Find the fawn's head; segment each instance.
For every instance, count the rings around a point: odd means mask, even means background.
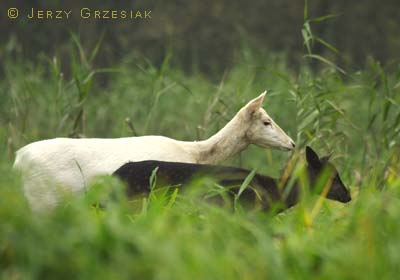
[[[324,157],[320,158],[314,150],[307,146],[306,149],[306,157],[308,165],[308,169],[310,174],[312,185],[314,185],[317,179],[323,174],[328,174],[329,176],[328,183],[330,184],[328,192],[326,196],[327,198],[345,203],[350,201],[351,197],[350,193],[343,183],[339,175],[337,170],[333,164],[329,162],[329,156]]]

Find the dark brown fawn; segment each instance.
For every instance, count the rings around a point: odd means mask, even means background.
[[[128,196],[150,192],[150,178],[153,172],[156,168],[157,186],[179,186],[179,188],[183,188],[196,179],[203,177],[211,178],[222,187],[229,188],[230,198],[234,197],[233,190],[238,190],[251,171],[246,169],[214,165],[195,164],[187,163],[156,161],[129,162],[118,169],[114,174],[126,182]],[[249,205],[261,204],[261,207],[264,211],[270,209],[272,205],[278,205],[278,210],[283,210],[291,207],[298,202],[300,193],[300,186],[297,180],[289,186],[289,177],[280,189],[278,186],[278,180],[256,173],[245,190],[241,194],[239,198],[239,203],[245,205]],[[345,203],[350,201],[351,197],[349,192],[342,182],[336,169],[328,160],[328,157],[319,158],[317,154],[309,147],[306,146],[307,172],[311,188],[313,190],[319,177],[323,174],[330,176],[325,187],[329,188],[325,193],[327,198]],[[321,194],[323,190],[318,191]]]

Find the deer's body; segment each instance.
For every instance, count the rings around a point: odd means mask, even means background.
[[[232,188],[236,193],[242,183],[251,172],[250,170],[240,168],[212,165],[180,163],[176,162],[152,161],[144,161],[140,162],[129,162],[118,169],[114,174],[121,179],[127,184],[127,194],[131,196],[142,193],[148,193],[150,190],[150,177],[155,169],[157,180],[157,186],[173,186],[177,185],[183,188],[189,183],[197,178],[206,177],[213,179],[219,184],[225,187]],[[298,183],[296,181],[293,186],[286,183],[291,180],[286,180],[281,189],[278,186],[279,180],[256,173],[249,184],[250,188],[246,189],[241,196],[241,201],[248,205],[257,204],[257,199],[263,210],[268,210],[274,204],[279,204],[281,209],[289,208],[298,202],[300,192]],[[342,202],[347,202],[351,200],[350,194],[341,181],[339,176],[335,168],[331,165],[332,178],[327,195],[328,198]],[[311,148],[307,148],[307,172],[312,186],[315,184],[316,180],[324,171],[325,162],[321,162]]]
[[[14,167],[22,172],[25,194],[33,209],[41,209],[51,207],[58,203],[58,191],[67,192],[78,192],[83,190],[93,177],[112,173],[126,162],[133,161],[153,160],[194,163],[218,163],[243,150],[250,144],[255,144],[264,147],[289,150],[294,148],[294,142],[268,115],[261,107],[265,93],[264,93],[243,107],[227,125],[216,134],[204,141],[192,142],[181,141],[161,136],[148,136],[107,139],[98,139],[92,138],[82,139],[60,138],[45,140],[32,143],[20,149],[17,153]]]

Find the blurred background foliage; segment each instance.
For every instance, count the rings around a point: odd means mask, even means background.
[[[167,54],[173,54],[170,61],[174,66],[178,65],[187,71],[200,71],[217,80],[221,78],[225,70],[236,63],[240,52],[245,48],[250,48],[265,54],[279,52],[287,58],[290,68],[296,69],[305,62],[301,59],[304,53],[303,39],[301,32],[304,22],[304,1],[279,0],[259,1],[230,1],[226,0],[186,1],[177,0],[167,1],[156,0],[136,1],[85,1],[73,0],[67,1],[55,0],[47,1],[1,0],[0,33],[0,46],[14,49],[14,56],[22,55],[26,58],[35,59],[41,55],[56,55],[64,62],[68,56],[71,31],[81,37],[83,49],[92,49],[98,42],[100,35],[105,34],[101,45],[101,55],[95,62],[97,67],[109,67],[118,63],[132,53],[146,57],[155,65],[160,65]],[[331,15],[335,16],[326,20],[312,22],[311,27],[313,33],[336,48],[339,52],[331,51],[318,41],[314,41],[313,52],[329,59],[345,69],[357,70],[363,67],[371,57],[388,66],[393,66],[400,57],[400,18],[398,14],[400,2],[396,0],[365,0],[361,2],[338,0],[327,0],[323,1],[309,1],[307,9],[309,18]],[[152,19],[148,21],[112,20],[82,20],[78,15],[81,7],[88,7],[92,9],[152,9]],[[30,21],[26,19],[11,20],[6,17],[6,10],[10,7],[18,7],[21,11],[27,11],[31,8],[64,9],[72,10],[74,16],[70,19],[46,21],[42,20]],[[0,53],[0,63],[6,59],[6,54],[3,49]],[[70,69],[66,64],[64,70]]]

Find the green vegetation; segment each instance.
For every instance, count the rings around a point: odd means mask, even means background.
[[[278,56],[265,56],[244,48],[240,58],[219,83],[213,83],[199,73],[189,75],[170,65],[168,55],[160,67],[156,67],[142,58],[128,56],[112,69],[93,69],[97,49],[88,55],[79,48],[69,59],[71,78],[60,72],[65,61],[54,58],[34,63],[8,57],[3,66],[4,78],[0,80],[0,143],[2,152],[0,158],[0,273],[3,279],[237,279],[307,279],[311,278],[334,279],[394,279],[400,274],[400,145],[400,70],[389,74],[377,63],[371,61],[364,71],[344,75],[329,67],[315,74],[306,67],[295,73],[286,66],[285,59]],[[137,210],[128,201],[119,182],[112,178],[101,178],[84,196],[68,198],[53,214],[35,215],[30,212],[22,193],[19,177],[11,169],[15,150],[32,141],[60,136],[113,137],[150,134],[160,134],[179,139],[204,139],[223,126],[243,104],[266,88],[270,90],[264,106],[277,123],[295,139],[301,152],[307,143],[321,154],[330,152],[344,182],[352,191],[353,201],[346,205],[324,200],[320,206],[318,197],[306,195],[299,205],[281,214],[233,212],[202,202],[195,193],[171,195],[161,193],[150,195]],[[278,176],[291,154],[252,147],[227,164],[240,165],[267,175]],[[93,206],[96,201],[108,199],[106,210]],[[113,189],[113,199],[107,194]]]
[[[3,0],[0,4],[0,11],[6,11],[10,7],[16,6],[21,11],[18,20],[10,21],[6,18],[6,13],[0,14],[0,45],[8,42],[8,47],[17,41],[20,45],[14,51],[35,60],[38,53],[57,53],[67,64],[68,54],[69,30],[80,34],[85,47],[95,46],[100,33],[105,35],[102,45],[102,55],[96,59],[96,65],[101,67],[118,64],[125,58],[123,54],[133,50],[145,56],[158,65],[162,60],[165,52],[172,50],[178,54],[171,58],[173,63],[188,71],[195,69],[214,77],[229,68],[236,66],[236,57],[242,45],[249,45],[259,50],[267,50],[271,52],[285,52],[292,68],[298,69],[303,63],[302,57],[305,51],[303,47],[303,39],[309,38],[308,28],[302,37],[299,30],[311,26],[314,37],[314,48],[313,53],[326,58],[345,69],[363,69],[369,56],[380,60],[384,66],[395,68],[400,57],[399,16],[400,2],[396,0],[364,0],[361,6],[358,1],[335,0],[318,1],[314,0],[302,1],[284,0],[254,1],[250,3],[244,0],[218,0],[210,1],[194,0],[185,2],[178,0],[115,1],[103,0],[92,1],[90,5],[79,0],[46,0],[40,8],[71,10],[71,17],[67,20],[27,20],[21,15],[28,13],[32,7],[32,0],[7,1]],[[101,10],[151,10],[152,20],[81,20],[79,10],[85,7]],[[0,64],[6,58],[0,50]],[[305,5],[308,13],[303,13]],[[312,17],[313,21],[305,22]],[[328,48],[326,42],[332,44]]]

